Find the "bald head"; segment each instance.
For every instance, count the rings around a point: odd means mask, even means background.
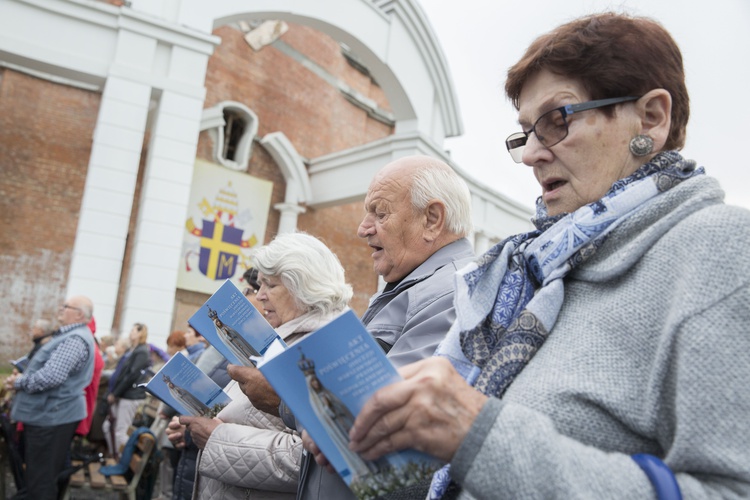
[[[449,168],[444,162],[427,156],[414,155],[400,158],[393,161],[380,168],[371,181],[371,186],[384,180],[391,179],[411,179],[417,171],[423,168],[433,168],[438,169]]]
[[[87,323],[90,321],[93,314],[93,303],[89,298],[80,295],[68,298],[58,311],[58,320],[61,325],[68,325],[78,323]]]

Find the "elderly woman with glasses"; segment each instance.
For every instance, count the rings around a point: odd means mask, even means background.
[[[514,236],[494,247],[457,275],[456,321],[435,357],[403,368],[405,380],[378,391],[361,412],[351,433],[353,449],[369,460],[399,448],[418,448],[450,463],[432,479],[429,498],[682,498],[747,498],[750,494],[750,394],[746,386],[750,376],[750,211],[725,205],[718,182],[677,151],[684,145],[689,106],[680,51],[671,36],[654,20],[607,13],[576,19],[536,39],[509,72],[505,91],[517,109],[523,132],[510,136],[507,145],[513,157],[531,168],[541,187],[533,232]]]
[[[264,412],[254,406],[244,394],[239,383],[233,382],[226,388],[233,401],[219,413],[216,419],[197,417],[181,417],[180,421],[188,426],[194,442],[203,449],[198,459],[198,471],[193,498],[265,498],[294,498],[297,486],[302,448],[300,435],[286,427],[280,418]],[[293,344],[330,321],[345,310],[352,295],[352,287],[346,283],[344,271],[336,256],[318,238],[302,233],[278,235],[271,243],[255,251],[251,257],[260,286],[256,296],[262,307],[265,317],[287,344]]]

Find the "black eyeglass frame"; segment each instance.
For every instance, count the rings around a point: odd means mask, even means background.
[[[532,132],[536,134],[536,127],[539,122],[551,113],[560,112],[562,116],[565,128],[565,132],[563,136],[554,142],[547,144],[544,137],[537,134],[537,137],[542,145],[548,148],[560,143],[568,136],[569,130],[569,125],[567,121],[567,116],[580,112],[632,101],[639,99],[639,97],[631,96],[625,97],[609,98],[565,105],[548,111],[542,114],[528,131],[517,132],[510,135],[505,141],[506,147],[515,163],[522,163],[522,148],[526,145],[528,138]]]

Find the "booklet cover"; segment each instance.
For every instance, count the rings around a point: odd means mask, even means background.
[[[230,279],[222,285],[187,322],[224,356],[230,363],[247,366],[253,365],[270,350],[274,352],[283,350],[286,345],[273,328]]]
[[[267,357],[259,363],[258,367],[331,463],[359,499],[372,499],[417,483],[430,476],[444,464],[440,461],[420,452],[409,450],[387,455],[375,461],[367,461],[348,449],[349,433],[355,418],[368,398],[379,388],[399,380],[400,376],[377,343],[353,312],[349,310],[323,327],[274,357]]]
[[[25,355],[15,360],[11,360],[10,363],[17,369],[19,373],[23,373],[28,366],[30,360],[29,360],[28,356]]]
[[[210,378],[179,351],[143,386],[150,393],[171,407],[180,414],[184,415],[213,417],[231,401],[230,397]]]

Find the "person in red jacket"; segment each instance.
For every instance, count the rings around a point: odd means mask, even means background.
[[[81,420],[75,432],[76,436],[86,437],[90,431],[95,409],[101,375],[104,366],[104,362],[97,339],[94,337],[94,369],[90,383],[85,389],[87,415],[85,419]],[[87,325],[94,336],[96,334],[96,322],[92,315],[91,321]]]

